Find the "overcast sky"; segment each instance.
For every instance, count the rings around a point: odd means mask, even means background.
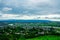
[[[60,0],[0,0],[0,20],[4,20],[13,19],[17,19],[30,20],[30,19],[33,20],[43,20],[41,19],[46,20],[55,20],[60,21]]]

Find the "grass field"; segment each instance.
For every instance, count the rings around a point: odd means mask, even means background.
[[[34,38],[26,39],[27,40],[60,40],[60,36],[50,35],[46,36],[42,36]]]

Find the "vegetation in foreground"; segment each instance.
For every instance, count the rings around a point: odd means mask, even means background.
[[[54,35],[47,35],[43,36],[40,36],[35,38],[27,39],[28,40],[60,40],[60,36]]]
[[[9,25],[11,24],[5,26],[2,28],[1,26],[0,31],[0,40],[40,40],[38,39],[43,40],[60,40],[60,27],[48,26],[38,26],[37,24],[37,27],[34,26],[31,28],[28,28],[28,24],[27,27],[25,24],[25,27],[20,26],[16,25]],[[29,26],[31,27],[33,25]],[[50,35],[51,35],[51,36],[50,37]]]

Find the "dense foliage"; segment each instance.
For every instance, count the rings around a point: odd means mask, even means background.
[[[46,26],[45,24],[41,24],[40,22],[40,26],[38,22],[37,25],[34,23],[27,23],[17,24],[17,23],[13,25],[9,24],[2,27],[0,27],[0,40],[24,40],[30,38],[38,37],[39,36],[52,35],[58,35],[59,37],[60,33],[60,27],[50,26]],[[48,25],[48,24],[47,23],[47,25]],[[41,25],[42,25],[42,26],[41,27]]]

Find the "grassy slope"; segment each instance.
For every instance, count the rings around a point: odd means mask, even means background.
[[[49,35],[47,36],[42,36],[34,38],[28,39],[26,40],[60,40],[60,36]]]

